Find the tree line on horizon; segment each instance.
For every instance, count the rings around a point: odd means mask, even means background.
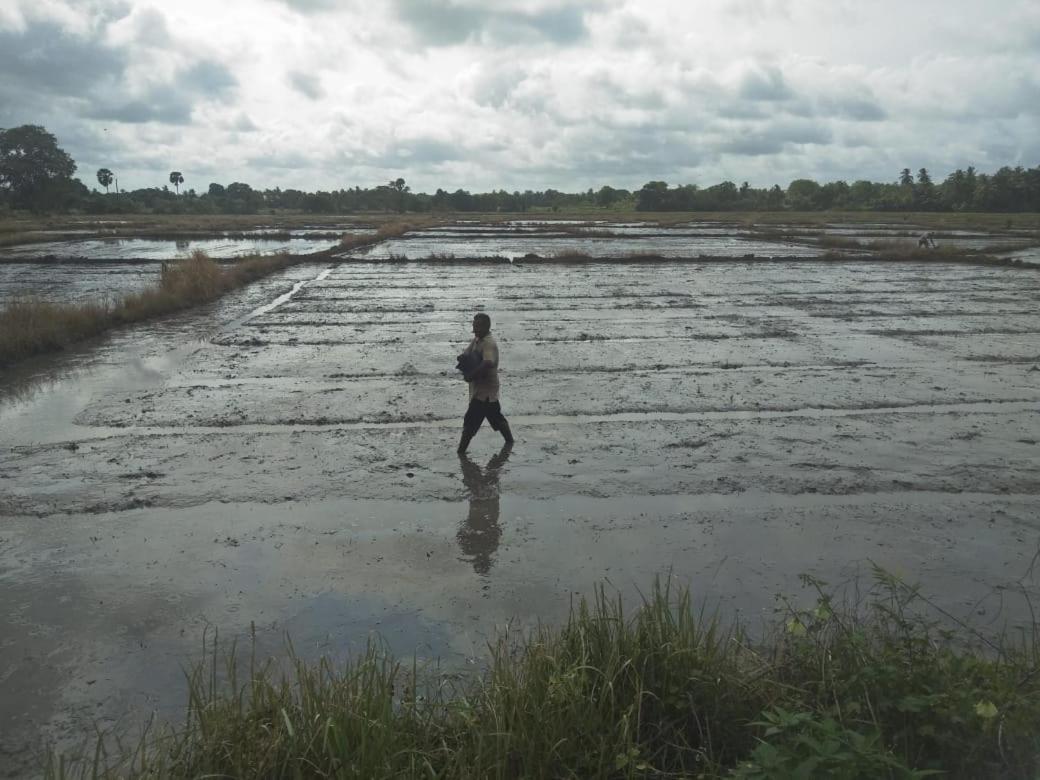
[[[328,214],[364,212],[500,212],[553,211],[596,208],[647,211],[810,211],[833,210],[1010,212],[1040,212],[1040,168],[1004,167],[992,174],[979,173],[972,167],[957,170],[936,184],[925,167],[914,174],[906,167],[894,183],[834,181],[821,184],[808,178],[794,180],[786,187],[758,188],[726,181],[707,187],[690,184],[672,187],[663,181],[651,181],[634,191],[605,186],[571,194],[553,189],[475,193],[460,189],[451,192],[438,188],[434,194],[412,192],[402,177],[374,187],[311,192],[279,188],[258,190],[243,182],[210,183],[205,191],[178,191],[186,176],[178,170],[168,173],[175,192],[166,185],[122,191],[112,170],[101,167],[95,176],[104,193],[73,177],[77,164],[42,126],[26,125],[0,131],[0,210],[23,209],[36,212],[191,214],[254,214],[270,211]]]

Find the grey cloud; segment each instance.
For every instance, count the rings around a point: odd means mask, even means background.
[[[527,26],[541,37],[557,44],[568,44],[577,42],[586,36],[585,13],[581,8],[568,7],[527,16],[521,14],[501,15],[496,21],[503,23],[503,33],[507,35],[516,28],[522,30]]]
[[[758,156],[778,153],[793,145],[818,144],[829,144],[833,138],[831,130],[823,124],[816,122],[774,122],[762,127],[749,128],[732,134],[730,138],[717,146],[720,152],[748,156]]]
[[[98,166],[113,161],[126,151],[125,147],[105,129],[97,127],[94,123],[83,122],[71,114],[49,116],[44,126],[56,136],[60,146],[70,153],[77,163],[80,176],[89,179],[93,177],[93,170]]]
[[[336,0],[280,0],[287,6],[303,14],[308,14],[334,10],[342,5]]]
[[[711,152],[705,148],[701,133],[684,129],[671,131],[652,126],[617,128],[606,134],[597,130],[589,131],[580,130],[569,134],[560,141],[551,162],[543,163],[540,158],[525,164],[522,171],[525,181],[538,176],[573,180],[577,178],[618,186],[627,181],[640,185],[655,178],[675,182],[704,161]]]
[[[192,103],[183,93],[176,91],[152,90],[148,94],[127,100],[111,99],[92,102],[83,115],[89,118],[138,124],[148,122],[158,122],[183,125],[190,121],[192,112]]]
[[[288,74],[288,78],[291,85],[296,91],[313,100],[320,99],[324,94],[324,90],[318,77],[298,71],[293,71]]]
[[[122,89],[97,90],[90,98],[83,115],[90,118],[138,124],[149,122],[156,122],[180,125],[190,123],[195,99],[211,99],[225,94],[237,84],[236,79],[224,65],[211,60],[203,60],[176,75],[171,83],[154,85],[143,91],[127,96]]]
[[[473,148],[463,148],[439,139],[429,138],[419,138],[406,141],[397,141],[382,150],[367,148],[350,151],[341,149],[331,155],[328,162],[332,167],[362,167],[389,172],[403,170],[415,173],[422,170],[436,168],[450,162],[473,159],[474,153],[481,150]]]
[[[258,127],[249,116],[249,115],[243,112],[235,120],[231,129],[242,132],[250,132],[258,130]]]
[[[1024,36],[1025,40],[1025,48],[1034,52],[1040,52],[1040,26],[1038,26],[1031,30]]]
[[[1035,116],[1040,115],[1040,80],[1034,75],[1023,74],[1017,81],[1012,91],[1013,96],[1009,106],[1009,116],[1031,115]]]
[[[473,98],[478,104],[498,108],[502,107],[512,95],[514,90],[523,77],[522,70],[507,67],[503,69],[486,74],[482,74],[474,83],[472,94]]]
[[[739,86],[738,93],[741,98],[758,101],[781,101],[793,97],[793,93],[787,85],[781,71],[773,66],[749,71],[742,78]]]
[[[103,0],[92,4],[92,7],[97,23],[102,26],[110,24],[129,16],[133,11],[133,3],[129,0]]]
[[[256,156],[248,159],[247,163],[258,168],[271,169],[306,169],[315,165],[316,161],[298,152],[287,152],[285,153],[276,153]]]
[[[665,108],[666,103],[663,93],[652,85],[644,85],[644,89],[638,91],[631,89],[620,83],[608,73],[601,73],[591,78],[591,84],[606,93],[605,97],[614,105],[627,109],[635,108],[648,110]]]
[[[1015,159],[1019,151],[1017,143],[1012,139],[999,138],[997,139],[988,139],[982,143],[982,148],[987,158],[999,164],[1004,165]]]
[[[728,14],[748,22],[753,23],[770,18],[777,18],[790,19],[790,8],[787,0],[731,0],[724,8]]]
[[[626,13],[619,18],[617,31],[615,35],[616,44],[623,49],[633,49],[647,45],[653,41],[653,34],[646,22],[634,14]]]
[[[466,150],[460,150],[456,145],[435,139],[416,139],[411,141],[397,143],[392,146],[383,154],[378,156],[380,164],[386,167],[396,167],[409,164],[435,164],[466,158]]]
[[[826,99],[821,101],[821,108],[833,115],[860,121],[879,121],[886,118],[887,114],[882,107],[872,96],[860,95],[846,95]]]
[[[204,60],[192,66],[178,75],[177,81],[180,86],[189,90],[205,94],[218,95],[230,90],[237,86],[237,80],[226,66],[213,60]]]
[[[478,32],[486,23],[488,18],[493,12],[480,9],[458,7],[442,0],[427,2],[423,0],[396,0],[396,8],[399,17],[409,25],[429,44],[444,46],[462,43]]]
[[[410,26],[425,43],[435,46],[449,46],[463,43],[471,39],[484,38],[502,43],[528,42],[542,40],[561,45],[573,44],[586,36],[585,9],[574,5],[534,12],[525,12],[495,9],[491,7],[463,5],[451,0],[394,0],[394,6],[400,19]]]
[[[720,117],[733,119],[762,119],[767,118],[768,114],[765,108],[759,104],[755,103],[740,101],[730,101],[722,104],[718,109],[718,114]]]
[[[77,96],[101,83],[120,80],[129,64],[126,51],[111,48],[97,41],[69,33],[57,25],[47,22],[30,24],[24,31],[0,30],[0,70],[11,87],[23,92],[44,92],[54,95]]]
[[[150,8],[141,12],[136,19],[137,39],[140,43],[157,48],[166,48],[172,41],[164,14],[154,9]]]
[[[776,154],[784,148],[784,142],[780,139],[761,133],[748,133],[739,135],[721,145],[721,150],[728,153],[746,156],[758,156]]]

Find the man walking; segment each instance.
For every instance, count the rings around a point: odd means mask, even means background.
[[[480,361],[474,360],[474,367],[464,375],[469,385],[469,406],[465,415],[463,430],[458,447],[459,454],[465,453],[471,440],[476,434],[485,418],[493,429],[501,433],[507,445],[513,443],[513,437],[508,423],[501,410],[499,395],[499,352],[496,340],[490,333],[491,323],[489,315],[478,312],[473,319],[472,330],[474,337],[463,353],[474,354]]]

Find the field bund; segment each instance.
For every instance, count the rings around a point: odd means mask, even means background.
[[[986,630],[1031,628],[1024,594],[1039,596],[1033,562],[1040,534],[1040,274],[1029,269],[933,263],[697,262],[539,264],[379,263],[356,257],[295,267],[203,309],[113,335],[93,349],[33,364],[5,378],[0,403],[0,736],[0,766],[23,767],[40,732],[71,745],[96,716],[108,723],[134,709],[176,715],[183,703],[179,663],[199,655],[203,633],[216,625],[224,638],[245,637],[254,624],[262,649],[277,652],[287,631],[301,656],[344,655],[378,630],[401,655],[442,656],[450,666],[480,655],[495,625],[557,620],[571,597],[605,580],[628,596],[668,569],[697,595],[755,623],[772,617],[774,593],[799,594],[798,573],[808,572],[836,584],[867,574],[871,560],[921,585],[942,607]],[[503,406],[519,442],[506,454],[492,431],[481,430],[463,462],[453,453],[467,399],[452,366],[477,308],[489,311],[502,352]]]

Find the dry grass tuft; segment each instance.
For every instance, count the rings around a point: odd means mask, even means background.
[[[426,229],[434,225],[437,221],[427,218],[419,218],[408,220],[398,220],[380,225],[375,234],[369,235],[345,234],[340,241],[340,249],[353,249],[378,243],[387,240],[401,237],[412,231]]]
[[[13,299],[0,309],[0,366],[34,354],[62,349],[76,341],[88,338],[101,332],[110,325],[113,309],[105,303],[90,303],[82,305],[55,303],[28,296]]]
[[[221,267],[201,251],[196,251],[187,259],[163,264],[157,286],[127,296],[117,303],[91,302],[80,304],[53,303],[32,297],[17,298],[0,307],[0,365],[10,364],[37,354],[60,350],[119,325],[161,316],[214,300],[227,292],[301,260],[288,255],[275,255],[244,258],[230,266]]]

